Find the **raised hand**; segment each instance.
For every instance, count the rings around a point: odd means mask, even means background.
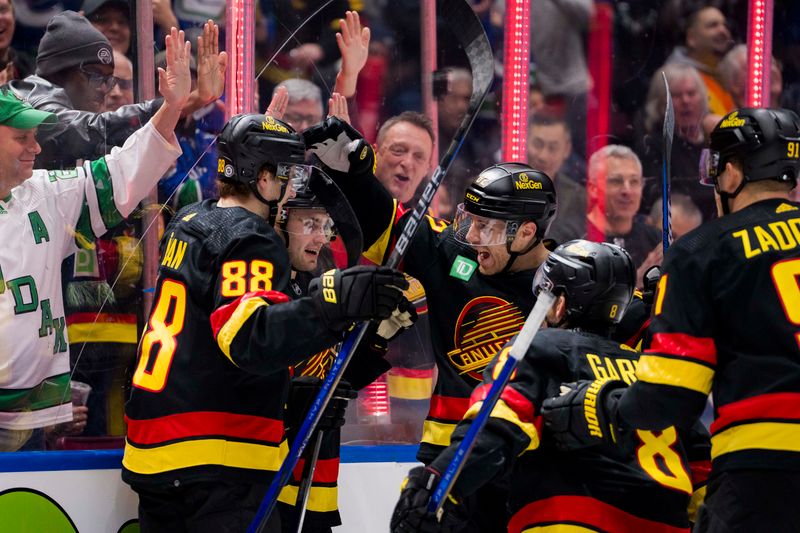
[[[288,105],[289,100],[288,89],[284,86],[280,86],[276,90],[268,107],[265,114],[279,120],[283,120],[283,116]]]
[[[336,39],[342,58],[342,62],[341,71],[346,75],[352,75],[357,76],[360,71],[364,66],[368,57],[370,38],[370,30],[367,26],[362,28],[359,15],[356,11],[348,11],[345,15],[345,19],[340,19],[340,26],[341,32],[336,32]]]
[[[184,32],[173,27],[165,40],[167,65],[166,70],[160,67],[158,68],[159,86],[159,92],[164,97],[165,103],[180,109],[187,101],[191,88],[190,61],[191,45],[185,38]]]
[[[328,107],[329,111],[327,116],[332,117],[336,117],[350,125],[350,120],[347,102],[347,99],[342,95],[334,92],[329,100]]]
[[[197,87],[198,95],[205,105],[221,97],[224,90],[225,78],[228,56],[226,52],[219,52],[219,28],[212,20],[208,20],[203,29],[203,35],[198,37],[197,68],[198,83]]]

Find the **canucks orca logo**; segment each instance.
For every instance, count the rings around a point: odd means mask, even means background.
[[[447,354],[451,363],[460,373],[477,381],[482,381],[482,372],[492,359],[514,335],[518,333],[524,323],[525,318],[520,310],[514,305],[499,297],[483,296],[472,300],[464,306],[457,320],[454,335],[454,349]]]

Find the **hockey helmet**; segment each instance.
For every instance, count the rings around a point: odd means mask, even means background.
[[[480,230],[482,245],[510,244],[514,239],[518,227],[521,222],[532,221],[537,225],[537,241],[543,237],[556,214],[556,192],[552,180],[544,173],[522,163],[509,162],[495,165],[483,170],[465,192],[464,202],[458,206],[453,229],[457,240],[470,244],[465,238],[474,219],[484,225]]]
[[[585,240],[572,240],[557,247],[539,268],[534,278],[534,294],[546,289],[557,295],[564,294],[566,302],[566,321],[573,326],[584,326],[588,325],[607,326],[618,324],[631,302],[635,286],[635,267],[629,254],[621,247],[607,243],[598,243]]]
[[[800,118],[794,111],[783,109],[747,108],[729,112],[716,126],[710,136],[710,144],[701,157],[701,180],[703,184],[716,186],[718,178],[731,158],[736,158],[743,166],[744,179],[742,184],[763,180],[775,180],[783,182],[797,183],[800,166]],[[731,196],[735,196],[739,191],[735,191]]]
[[[284,179],[288,178],[286,166],[303,164],[305,160],[305,144],[302,136],[286,123],[272,117],[261,114],[243,114],[231,118],[220,133],[217,144],[218,161],[218,179],[225,181],[234,181],[249,184],[258,179],[258,174],[265,165],[277,172],[280,165],[284,166],[279,174],[286,174],[278,177]]]

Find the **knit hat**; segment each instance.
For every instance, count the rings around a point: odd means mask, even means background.
[[[64,70],[77,68],[82,65],[96,64],[109,65],[113,66],[113,56],[111,44],[105,36],[99,31],[84,17],[73,11],[65,11],[52,18],[48,24],[46,31],[39,44],[36,62],[36,75],[46,78],[50,75]]]

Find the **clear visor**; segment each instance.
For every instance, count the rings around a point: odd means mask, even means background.
[[[707,186],[714,186],[715,181],[719,174],[719,166],[720,156],[719,152],[705,148],[701,153],[699,165],[699,169],[700,183]]]
[[[309,178],[314,167],[310,165],[289,163],[278,163],[277,168],[276,177],[281,180],[287,181],[291,183],[294,191],[298,191],[307,186]]]
[[[478,216],[466,211],[463,203],[458,205],[456,215],[453,224],[453,230],[455,239],[459,242],[472,246],[491,246],[506,245],[507,241],[507,221]]]
[[[287,222],[284,229],[288,233],[298,235],[322,235],[329,240],[332,239],[335,233],[333,221],[324,209],[288,208]]]

